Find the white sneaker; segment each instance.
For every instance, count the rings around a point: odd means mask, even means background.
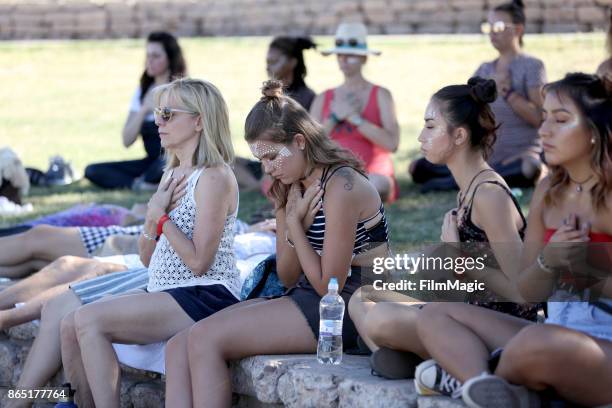
[[[419,395],[443,395],[458,399],[461,395],[462,383],[447,372],[432,359],[423,362],[416,367],[415,378],[414,382],[416,390]]]
[[[491,407],[502,408],[538,408],[542,405],[539,396],[534,392],[522,386],[512,385],[502,378],[494,375],[486,374],[481,376],[472,378],[463,385],[462,397],[464,402],[470,407],[475,408],[487,408]]]

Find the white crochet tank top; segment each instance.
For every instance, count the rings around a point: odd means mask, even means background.
[[[185,264],[170,244],[165,235],[161,236],[152,255],[149,266],[149,279],[147,290],[151,292],[156,292],[172,288],[189,286],[223,284],[238,300],[240,296],[240,275],[236,265],[235,255],[233,250],[234,226],[238,211],[238,203],[235,212],[226,218],[219,246],[213,262],[208,271],[201,276],[196,276]],[[168,214],[173,223],[190,239],[192,239],[195,220],[196,208],[194,193],[197,182],[201,174],[206,169],[202,168],[194,171],[189,177],[185,195],[180,201],[178,206]]]

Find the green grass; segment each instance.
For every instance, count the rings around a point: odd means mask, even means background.
[[[109,41],[49,41],[0,43],[0,78],[4,79],[0,91],[3,113],[0,123],[0,146],[8,145],[16,150],[26,165],[46,170],[49,155],[60,154],[69,160],[79,172],[90,162],[137,158],[144,154],[140,144],[129,149],[121,148],[120,133],[132,93],[137,85],[143,62],[143,42],[139,40],[114,40]],[[402,198],[388,209],[394,242],[407,243],[438,239],[443,213],[453,205],[454,194],[432,194],[421,196],[405,174],[408,162],[418,153],[416,138],[421,127],[424,109],[431,94],[444,85],[465,82],[481,62],[495,58],[495,52],[483,36],[377,36],[370,39],[371,46],[383,51],[383,56],[369,58],[365,73],[367,78],[390,89],[393,94],[402,131],[400,148],[394,159],[402,190]],[[269,37],[181,39],[191,76],[208,79],[220,88],[229,106],[232,132],[237,153],[244,156],[251,155],[243,139],[243,122],[250,108],[260,95],[259,86],[265,78],[264,57]],[[536,35],[526,37],[525,51],[545,60],[549,80],[559,79],[568,71],[594,71],[604,56],[604,36],[600,34],[575,34],[571,35]],[[52,189],[34,189],[28,199],[35,207],[35,215],[46,214],[80,202],[107,202],[123,204],[146,200],[146,196],[123,192],[105,192],[92,187],[85,181],[74,186]],[[307,83],[318,93],[341,82],[341,77],[333,57],[326,58],[315,52],[306,52],[308,71]],[[265,201],[256,194],[242,194],[240,216],[247,219]],[[24,217],[0,218],[0,225],[10,225]],[[331,38],[317,38],[322,48],[331,46]]]

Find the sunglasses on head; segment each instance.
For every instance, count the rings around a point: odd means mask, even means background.
[[[481,32],[484,34],[497,33],[501,33],[514,26],[514,24],[505,23],[504,21],[497,21],[493,23],[485,22],[484,21],[481,25]]]
[[[334,44],[338,47],[348,46],[351,47],[356,47],[359,45],[359,41],[357,39],[353,38],[348,38],[350,39],[336,39]]]
[[[158,107],[153,109],[156,121],[161,119],[164,122],[169,122],[172,118],[175,112],[179,112],[193,114],[197,114],[196,112],[185,110],[166,107]]]

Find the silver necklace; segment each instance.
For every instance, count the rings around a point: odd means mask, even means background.
[[[583,190],[583,185],[593,178],[593,175],[590,175],[588,178],[581,182],[579,182],[571,178],[572,177],[568,175],[568,178],[569,176],[571,182],[572,182],[577,185],[576,186],[575,190],[577,193],[581,193]]]

